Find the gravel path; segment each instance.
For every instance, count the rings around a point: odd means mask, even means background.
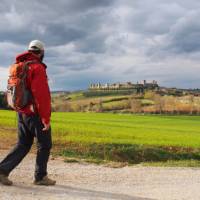
[[[9,187],[0,185],[0,200],[50,200],[151,200],[155,199],[164,200],[176,200],[174,199],[196,200],[200,200],[200,169],[194,168],[169,168],[147,167],[141,167],[139,166],[135,167],[111,168],[100,165],[73,163],[66,163],[61,159],[58,158],[49,160],[49,176],[57,180],[57,185],[52,187],[36,186],[32,184],[34,167],[35,155],[30,153],[23,161],[11,174],[10,178],[14,181],[14,185]],[[0,158],[1,160],[7,151],[0,151]]]

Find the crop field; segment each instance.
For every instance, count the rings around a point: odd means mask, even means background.
[[[200,116],[175,116],[153,115],[114,114],[108,113],[52,113],[52,133],[55,146],[59,146],[59,150],[60,154],[68,156],[93,157],[103,159],[135,162],[148,161],[156,161],[172,159],[182,160],[185,159],[200,159]],[[5,134],[6,130],[12,129],[16,127],[16,112],[0,110],[0,135]]]

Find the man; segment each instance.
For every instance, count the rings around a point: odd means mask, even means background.
[[[32,95],[32,100],[22,109],[18,110],[18,141],[16,145],[12,151],[6,156],[0,164],[0,182],[5,185],[12,185],[12,181],[8,179],[10,173],[22,160],[26,156],[30,149],[33,143],[34,137],[36,138],[37,142],[37,152],[35,170],[35,179],[34,184],[39,185],[55,185],[56,181],[52,180],[47,177],[47,164],[50,154],[50,150],[52,146],[51,131],[50,123],[51,109],[51,99],[47,80],[46,69],[46,65],[42,62],[44,55],[44,44],[38,40],[34,40],[29,43],[28,51],[16,57],[16,63],[23,62],[29,62],[28,66],[29,68],[27,72],[26,82],[27,86],[30,91]]]

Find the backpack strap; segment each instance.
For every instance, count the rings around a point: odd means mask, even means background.
[[[29,65],[32,64],[38,63],[40,62],[33,60],[35,61],[30,61],[24,62],[24,66],[23,71],[24,72],[23,75],[24,75],[23,78],[26,82],[27,73],[29,69]],[[33,96],[30,90],[29,89],[31,96],[32,100],[32,104],[30,106],[32,106],[32,108],[30,107],[30,108],[35,114],[37,111],[37,110]],[[27,84],[26,85],[27,87]]]

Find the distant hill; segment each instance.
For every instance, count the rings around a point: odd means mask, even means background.
[[[92,91],[88,90],[84,91],[72,92],[67,95],[63,95],[63,92],[57,95],[52,97],[52,111],[77,112],[107,112],[130,113],[152,113],[185,114],[200,114],[200,96],[199,90],[189,90],[163,87],[159,87],[159,89],[155,91],[151,90],[147,90],[141,93],[136,93],[130,90],[124,90],[102,91]]]
[[[136,92],[132,90],[128,89],[124,89],[104,90],[81,90],[72,92],[68,91],[51,91],[52,101],[52,111],[73,112],[108,112],[131,113],[154,113],[187,114],[200,114],[200,89],[182,89],[162,87],[159,86],[156,90],[149,89],[142,92]],[[0,109],[7,109],[4,93],[0,91]]]

